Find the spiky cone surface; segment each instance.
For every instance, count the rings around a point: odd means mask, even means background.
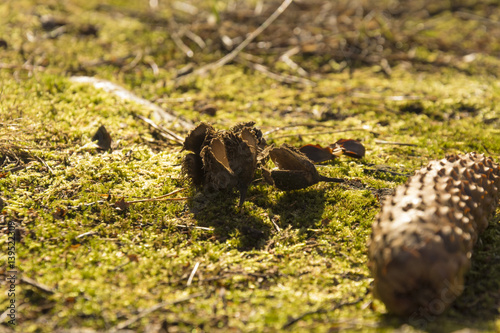
[[[375,296],[383,301],[390,312],[400,315],[412,316],[422,314],[439,315],[463,292],[465,274],[469,269],[473,247],[480,233],[487,227],[489,219],[495,211],[500,195],[500,168],[492,159],[475,153],[469,153],[465,155],[454,155],[438,161],[433,161],[410,177],[405,185],[398,187],[392,197],[386,199],[378,216],[373,225],[371,239],[368,246],[369,265],[374,281],[373,291]]]

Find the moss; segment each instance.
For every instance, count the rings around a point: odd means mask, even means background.
[[[432,24],[413,38],[420,42],[412,68],[405,62],[393,64],[391,78],[379,72],[381,67],[371,66],[313,74],[316,87],[283,84],[238,64],[230,64],[213,73],[175,85],[173,81],[177,70],[192,60],[197,65],[218,59],[224,52],[205,53],[198,50],[190,61],[172,42],[166,25],[173,12],[167,5],[153,15],[144,1],[52,1],[42,4],[24,0],[0,4],[0,35],[8,44],[0,62],[9,65],[0,69],[0,159],[3,171],[24,165],[24,169],[0,174],[0,195],[7,205],[2,212],[3,219],[16,221],[22,238],[17,250],[17,261],[23,274],[55,290],[50,295],[36,287],[21,283],[16,299],[23,305],[18,324],[22,332],[50,332],[72,327],[105,330],[163,301],[174,301],[200,292],[200,297],[154,312],[129,326],[130,330],[147,330],[148,325],[163,325],[183,331],[279,331],[289,320],[309,311],[326,310],[306,316],[290,327],[290,331],[374,330],[454,330],[467,327],[493,331],[499,324],[499,270],[494,255],[499,238],[498,221],[494,220],[479,244],[464,294],[444,316],[417,323],[388,316],[382,303],[372,300],[365,252],[372,222],[385,192],[404,182],[406,176],[429,161],[451,153],[473,151],[500,157],[500,86],[491,69],[499,68],[498,58],[480,53],[474,62],[461,61],[464,55],[450,46],[458,45],[475,50],[469,39],[462,41],[456,25],[462,23],[452,14],[436,15]],[[300,191],[280,192],[255,179],[242,210],[236,209],[237,194],[229,192],[210,197],[197,193],[180,175],[180,146],[164,141],[133,115],[149,116],[148,110],[102,91],[67,80],[74,74],[110,79],[194,122],[206,120],[226,129],[241,121],[256,121],[270,143],[330,145],[341,138],[360,139],[368,151],[361,161],[343,156],[317,167],[322,175],[349,179],[347,184],[321,183]],[[67,32],[57,38],[47,38],[36,14],[62,17],[69,22]],[[119,201],[160,196],[183,187],[187,188],[175,196],[190,196],[190,200],[134,203],[123,211],[112,205]],[[98,151],[90,140],[99,126],[104,124],[113,139],[111,152]],[[297,55],[293,59],[309,69],[331,60]],[[216,105],[215,117],[195,111],[198,102]],[[86,23],[98,27],[98,36],[82,36],[77,30]],[[209,1],[200,5],[200,11],[214,7],[223,15],[227,5]],[[406,33],[423,22],[419,16],[407,22]],[[362,298],[362,302],[333,310],[334,305]],[[471,21],[462,27],[471,33],[479,26]],[[453,66],[443,66],[444,55],[452,56]],[[342,114],[338,118],[319,117],[317,113]],[[188,287],[188,280],[197,262],[199,267]],[[5,248],[8,237],[0,235],[0,247]],[[499,43],[492,41],[488,48],[495,53]],[[35,71],[22,66],[29,60]],[[5,307],[8,300],[0,299],[0,306]],[[155,75],[152,64],[159,66]],[[279,130],[275,128],[300,124]]]

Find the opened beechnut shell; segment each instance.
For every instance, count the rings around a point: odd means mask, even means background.
[[[471,153],[464,155],[455,155],[438,161],[434,161],[408,179],[406,184],[397,188],[393,196],[386,199],[379,214],[374,223],[369,247],[369,267],[374,278],[374,295],[383,301],[390,312],[405,316],[437,315],[446,309],[463,291],[465,275],[470,267],[472,251],[480,233],[488,227],[488,220],[494,214],[500,195],[500,168],[492,159],[475,153]]]
[[[257,164],[257,155],[265,144],[261,131],[253,127],[253,123],[246,123],[238,125],[228,131],[217,131],[209,124],[201,123],[189,133],[184,142],[183,150],[187,150],[192,152],[185,156],[183,162],[183,171],[192,181],[195,186],[202,187],[207,191],[218,191],[235,188],[239,189],[240,197],[239,205],[243,204],[246,196],[247,188],[253,179]]]
[[[267,146],[260,130],[254,127],[254,122],[240,124],[227,131],[217,131],[210,124],[201,123],[189,133],[184,142],[183,149],[191,152],[184,157],[183,164],[183,173],[189,177],[194,185],[207,191],[221,191],[236,188],[240,194],[239,206],[243,204],[249,184],[253,181],[256,170],[261,168],[265,181],[281,190],[293,190],[305,188],[321,181],[342,182],[342,179],[330,178],[319,175],[314,165],[305,155],[295,148],[285,144],[280,147]],[[267,169],[265,165],[270,156],[277,168],[271,170]]]

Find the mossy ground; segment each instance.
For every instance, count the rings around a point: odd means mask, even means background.
[[[19,230],[16,264],[23,275],[54,290],[52,294],[24,282],[16,286],[17,327],[2,323],[0,331],[55,332],[76,327],[104,331],[161,302],[178,300],[191,295],[192,299],[160,309],[131,324],[128,329],[145,332],[176,331],[277,331],[303,314],[313,311],[285,329],[294,331],[387,330],[451,331],[467,327],[493,331],[500,328],[500,268],[497,245],[500,241],[498,214],[477,245],[465,291],[450,310],[440,317],[428,316],[418,322],[388,316],[382,303],[372,299],[371,278],[367,268],[366,243],[383,194],[406,180],[405,175],[448,153],[476,151],[500,158],[500,81],[497,76],[499,43],[478,28],[489,25],[473,18],[464,25],[454,14],[457,9],[444,10],[428,21],[409,20],[404,26],[409,30],[421,24],[426,28],[413,37],[418,66],[407,60],[393,63],[390,77],[378,65],[352,64],[352,70],[337,70],[338,62],[330,62],[330,69],[312,75],[315,86],[283,84],[241,64],[230,64],[206,76],[193,78],[175,86],[176,71],[189,62],[204,63],[217,60],[224,52],[198,52],[191,61],[171,41],[169,28],[164,25],[175,10],[167,6],[153,15],[144,1],[48,1],[44,4],[23,0],[0,3],[0,37],[6,44],[0,51],[0,157],[3,163],[0,175],[0,195],[3,200],[1,247],[7,249],[6,221],[15,221]],[[257,175],[242,209],[236,209],[237,194],[224,193],[211,197],[197,193],[180,175],[181,146],[162,140],[133,114],[149,116],[150,110],[91,87],[68,80],[74,74],[96,76],[111,80],[193,122],[206,121],[224,129],[243,121],[256,121],[270,143],[300,145],[310,143],[326,146],[342,138],[360,139],[368,152],[360,161],[345,156],[317,167],[322,175],[349,179],[345,184],[322,183],[303,190],[286,193],[271,188]],[[126,201],[163,195],[179,188],[187,188],[175,195],[189,200],[135,203],[123,212],[111,205],[124,197]],[[100,152],[90,142],[99,125],[105,125],[113,138],[112,151]],[[41,27],[39,16],[47,14],[66,20],[66,31],[55,37]],[[461,1],[467,12],[481,17],[487,7],[490,22],[500,14],[486,2]],[[208,1],[196,4],[201,12],[224,14],[225,2]],[[313,55],[293,58],[308,69],[318,68]],[[1,283],[0,314],[7,307],[6,283]],[[218,110],[214,116],[198,112],[206,104]],[[476,50],[468,59],[452,46]],[[98,28],[97,36],[83,33],[89,24]],[[476,48],[477,39],[483,39],[485,53]],[[5,249],[0,254],[1,263],[8,261]],[[468,38],[460,38],[458,26]],[[275,131],[279,127],[306,124]],[[183,129],[171,128],[185,136]],[[187,282],[196,265],[196,274]],[[101,204],[81,205],[102,200]],[[7,274],[3,263],[0,273]]]

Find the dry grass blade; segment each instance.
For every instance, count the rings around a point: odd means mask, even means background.
[[[298,83],[310,86],[316,86],[316,83],[308,79],[300,77],[289,75],[278,74],[273,72],[267,67],[261,64],[251,62],[246,60],[242,60],[238,58],[236,61],[262,73],[267,76],[277,81],[285,83],[290,84]]]
[[[184,141],[184,139],[172,131],[171,131],[156,124],[155,122],[148,118],[137,114],[134,114],[135,117],[141,120],[155,129],[161,133],[159,134],[161,134],[168,139],[172,140],[177,143],[182,145]]]
[[[254,31],[241,43],[230,53],[213,63],[211,63],[199,68],[189,75],[185,76],[184,78],[194,75],[202,75],[209,71],[217,69],[234,60],[240,52],[244,49],[258,36],[274,22],[288,7],[294,0],[284,0],[280,6]]]

